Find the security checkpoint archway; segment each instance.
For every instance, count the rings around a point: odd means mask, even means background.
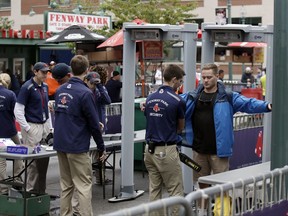
[[[202,45],[201,62],[201,66],[207,63],[214,63],[214,58],[215,48],[214,46],[215,42],[262,42],[267,43],[266,68],[266,93],[265,100],[272,103],[272,96],[273,66],[273,25],[262,26],[242,25],[235,24],[221,25],[217,25],[214,23],[202,23]],[[267,113],[269,114],[265,114],[264,123],[263,148],[262,161],[266,162],[271,160],[271,127],[272,117],[271,113]]]
[[[116,197],[109,199],[109,202],[114,202],[132,199],[136,198],[144,193],[144,191],[140,190],[135,191],[134,186],[134,179],[133,175],[134,169],[133,156],[134,158],[134,108],[135,86],[135,77],[134,75],[137,63],[136,60],[136,40],[149,41],[184,41],[184,70],[186,74],[184,78],[184,91],[195,89],[196,69],[196,45],[198,26],[197,24],[171,25],[165,24],[151,24],[139,25],[131,23],[124,23],[123,27],[124,35],[123,58],[123,74],[122,79],[123,83],[122,102],[122,123],[121,164],[121,187],[119,195]],[[192,172],[190,168],[183,167],[185,170],[190,169],[188,172],[184,171],[184,173],[190,173],[190,176],[184,176],[184,180],[189,181],[189,185],[192,185]],[[190,188],[187,192],[188,193],[192,191]],[[185,148],[184,153],[185,151],[189,148]]]

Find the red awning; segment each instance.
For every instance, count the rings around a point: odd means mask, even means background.
[[[123,29],[120,30],[115,34],[109,38],[97,47],[98,48],[111,47],[122,46],[124,42],[123,41],[124,38]],[[138,19],[134,19],[136,20],[131,21],[139,25],[141,24],[145,24],[146,22],[142,20]]]
[[[230,43],[226,46],[231,47],[244,47],[248,48],[259,47],[266,47],[267,45],[266,43],[256,42],[233,42],[231,43]]]

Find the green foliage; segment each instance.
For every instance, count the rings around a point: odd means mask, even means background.
[[[9,20],[8,17],[0,17],[0,29],[4,29],[8,30],[6,29],[11,29],[14,24],[14,21],[13,20]]]
[[[131,21],[137,18],[144,20],[148,23],[170,24],[174,24],[181,23],[185,20],[195,16],[196,15],[191,14],[191,11],[196,8],[196,3],[191,1],[185,2],[181,2],[181,0],[151,0],[147,1],[131,0],[104,0],[104,2],[100,5],[100,9],[104,11],[109,14],[114,14],[116,19],[117,25],[122,26],[122,23]]]

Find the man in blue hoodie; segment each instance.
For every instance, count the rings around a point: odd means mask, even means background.
[[[105,160],[105,148],[99,124],[99,119],[93,94],[83,81],[88,71],[89,65],[88,59],[81,55],[77,55],[72,58],[70,63],[72,70],[73,77],[66,83],[60,86],[55,93],[55,116],[54,139],[54,148],[57,152],[59,162],[61,189],[60,215],[72,215],[72,206],[71,201],[75,188],[78,192],[79,210],[80,215],[85,216],[93,216],[91,203],[92,195],[92,169],[91,160],[89,155],[90,139],[91,135],[96,143],[100,156],[100,160]]]
[[[272,109],[272,105],[266,101],[258,100],[254,98],[248,98],[235,92],[227,92],[222,82],[217,82],[218,78],[218,67],[214,64],[207,64],[202,69],[201,78],[202,76],[202,84],[195,91],[186,93],[182,95],[186,102],[185,125],[185,135],[183,145],[193,148],[193,158],[202,168],[200,172],[193,172],[194,182],[197,182],[199,177],[217,173],[228,171],[229,167],[229,158],[232,154],[234,140],[233,127],[233,114],[237,112],[254,113],[259,113],[270,112]],[[210,186],[205,184],[198,184],[201,189]]]

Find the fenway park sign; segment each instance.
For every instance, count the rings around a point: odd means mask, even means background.
[[[92,15],[82,14],[66,13],[52,12],[48,12],[47,15],[47,31],[49,31],[55,33],[60,32],[68,27],[72,25],[77,25],[82,26],[86,28],[98,29],[102,29],[105,25],[106,26],[111,29],[111,17],[109,16],[104,16]]]

